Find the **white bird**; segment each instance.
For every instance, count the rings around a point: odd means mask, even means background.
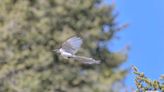
[[[65,41],[62,45],[60,49],[52,50],[55,51],[57,53],[58,53],[63,57],[66,59],[72,58],[73,59],[81,62],[85,64],[98,64],[101,62],[97,60],[94,60],[96,59],[86,57],[80,56],[75,55],[76,53],[80,48],[83,42],[81,38],[79,37],[73,36],[75,37],[72,37]]]

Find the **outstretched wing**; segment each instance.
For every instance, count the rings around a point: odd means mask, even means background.
[[[70,38],[63,43],[62,45],[62,49],[67,52],[73,54],[74,54],[78,51],[81,46],[82,42],[82,39],[79,37],[73,36],[75,37]]]
[[[77,56],[75,55],[74,54],[73,59],[81,62],[81,63],[88,64],[99,64],[101,62],[92,58],[85,57],[81,56]]]

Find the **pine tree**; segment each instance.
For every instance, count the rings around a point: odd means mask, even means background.
[[[110,51],[107,47],[107,43],[114,38],[119,29],[118,25],[115,20],[116,17],[113,13],[114,7],[111,5],[106,6],[101,4],[102,0],[2,0],[0,4],[0,92],[113,92],[112,86],[116,83],[124,78],[127,72],[126,70],[118,70],[119,65],[125,61],[128,55],[120,52],[114,52]],[[62,42],[74,35],[81,36],[84,40],[81,50],[77,54],[90,57],[101,60],[101,64],[97,65],[88,65],[82,64],[76,61],[69,60],[69,61],[62,58],[53,52],[52,50],[59,47]]]
[[[137,87],[136,92],[144,92],[148,91],[159,92],[164,92],[164,81],[163,83],[164,79],[164,75],[162,75],[161,74],[160,79],[156,80],[153,80],[146,76],[145,76],[144,72],[139,72],[138,68],[137,67],[133,65],[132,67],[133,71],[133,73],[136,75],[136,79],[135,77],[134,81],[136,85],[136,89]]]

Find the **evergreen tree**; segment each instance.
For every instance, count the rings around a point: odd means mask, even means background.
[[[127,57],[126,53],[118,52],[114,52],[110,51],[107,47],[107,43],[114,38],[119,29],[120,29],[115,21],[116,16],[113,13],[113,6],[111,5],[106,6],[101,4],[102,0],[1,0],[0,3],[0,92],[113,92],[113,85],[124,78],[127,72],[126,70],[118,70],[119,65],[125,61]],[[88,65],[82,64],[76,61],[68,60],[70,61],[64,59],[52,52],[52,50],[59,47],[62,42],[74,35],[81,36],[84,40],[81,50],[77,54],[81,55],[94,58],[102,62],[98,65]]]
[[[145,75],[143,72],[139,72],[138,68],[136,66],[132,66],[133,72],[136,76],[135,80],[136,88],[137,86],[136,92],[144,92],[149,91],[160,92],[164,92],[164,81],[163,83],[164,79],[164,75],[162,75],[161,74],[160,79],[156,80],[153,80],[146,76]]]

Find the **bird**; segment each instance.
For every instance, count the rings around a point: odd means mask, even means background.
[[[74,36],[70,38],[66,40],[66,41],[62,43],[61,48],[53,50],[54,51],[62,56],[63,58],[68,59],[72,59],[78,61],[79,61],[84,64],[100,64],[100,61],[98,60],[96,60],[92,58],[81,56],[76,55],[77,51],[80,49],[83,42],[83,41],[80,37]]]

